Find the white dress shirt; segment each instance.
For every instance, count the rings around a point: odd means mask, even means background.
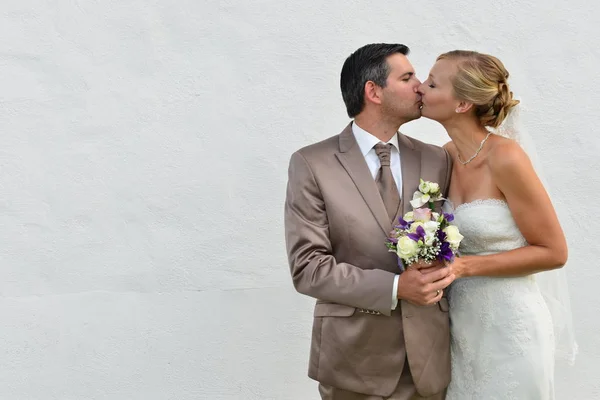
[[[374,146],[379,143],[383,143],[377,138],[357,125],[354,121],[352,127],[352,131],[363,155],[373,178],[376,179],[378,173],[381,166],[380,160],[375,151]],[[399,149],[398,136],[394,135],[386,144],[392,144],[390,159],[390,166],[392,174],[401,197],[402,180],[400,156]],[[397,296],[397,292],[399,277],[398,273],[394,278],[391,309],[395,311],[398,301]]]

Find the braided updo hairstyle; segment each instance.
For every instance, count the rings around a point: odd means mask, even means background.
[[[446,59],[458,61],[458,71],[452,82],[456,96],[460,99],[474,104],[475,112],[482,126],[496,128],[502,123],[512,108],[519,104],[518,100],[513,99],[513,94],[509,87],[508,82],[509,73],[499,59],[493,56],[472,51],[457,50],[441,54],[436,60]]]

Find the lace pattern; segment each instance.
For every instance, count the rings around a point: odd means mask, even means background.
[[[447,396],[448,400],[489,399],[530,399],[553,400],[554,339],[550,314],[534,278],[527,276],[510,278],[482,277],[461,278],[452,284],[449,291],[451,329],[452,379]],[[445,210],[454,212],[456,224],[465,237],[461,244],[461,253],[478,255],[491,254],[515,249],[527,245],[515,222],[505,201],[498,199],[485,199],[461,204],[452,211],[446,203]]]

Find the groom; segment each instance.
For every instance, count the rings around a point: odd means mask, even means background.
[[[309,377],[318,381],[322,399],[338,400],[413,399],[443,399],[450,377],[448,302],[443,291],[454,278],[446,267],[434,266],[423,269],[410,268],[401,273],[395,255],[386,249],[385,240],[397,218],[412,209],[409,202],[419,183],[419,178],[439,183],[444,195],[448,190],[452,162],[445,150],[396,133],[402,124],[420,117],[420,96],[416,91],[420,83],[407,56],[409,49],[402,44],[371,44],[358,49],[346,59],[341,72],[341,91],[349,116],[354,119],[340,134],[297,151],[291,157],[285,209],[285,229],[287,250],[293,283],[298,292],[316,298],[309,369]]]

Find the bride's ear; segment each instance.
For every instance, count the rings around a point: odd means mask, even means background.
[[[473,103],[468,102],[464,101],[461,101],[458,105],[455,110],[456,113],[465,113],[472,109],[473,107]]]

